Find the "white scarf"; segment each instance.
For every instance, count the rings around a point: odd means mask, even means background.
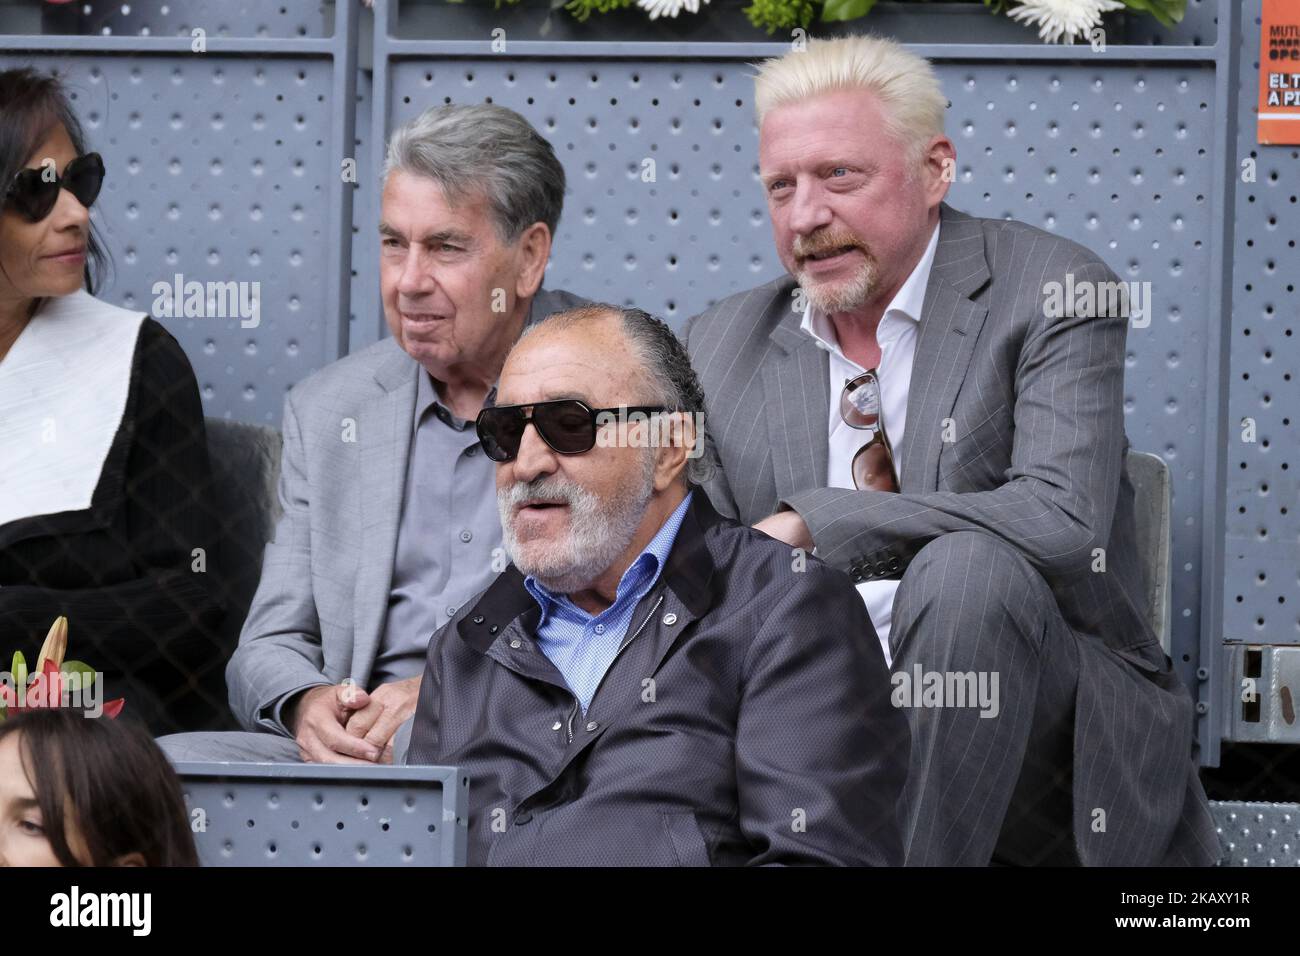
[[[124,310],[98,300],[83,290],[69,295],[46,300],[0,362],[0,526],[20,518],[89,509],[107,457],[125,413],[137,340],[145,315]]]

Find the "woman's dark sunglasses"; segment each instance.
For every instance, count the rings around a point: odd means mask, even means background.
[[[51,176],[48,167],[22,170],[14,178],[6,195],[6,204],[34,223],[42,220],[50,214],[57,201],[60,189],[67,189],[88,210],[99,195],[105,175],[105,169],[101,156],[97,153],[91,152],[75,158],[65,166],[62,176]]]
[[[852,474],[856,489],[898,492],[899,486],[892,448],[885,429],[880,381],[874,368],[846,383],[841,396],[840,407],[842,419],[851,427],[872,432],[871,436],[855,455],[852,462]]]
[[[561,399],[530,404],[497,406],[483,409],[476,419],[476,429],[485,452],[494,462],[508,462],[517,457],[526,425],[531,422],[547,445],[559,454],[572,455],[585,453],[595,446],[598,427],[598,417],[604,415],[624,416],[636,413],[647,415],[671,410],[661,406],[623,406],[595,410],[578,399]]]

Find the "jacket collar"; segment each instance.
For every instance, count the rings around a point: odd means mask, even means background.
[[[991,280],[982,222],[942,203],[939,236],[922,307],[909,388],[906,432],[895,454],[900,463],[903,493],[938,491],[938,460],[942,449],[943,419],[951,415],[988,308],[974,298]],[[774,346],[761,371],[773,411],[767,418],[777,496],[783,499],[804,490],[824,486],[828,453],[827,420],[830,399],[827,356],[813,337],[801,331],[802,313],[791,308],[794,278],[774,282],[761,322],[772,329],[770,339]]]
[[[707,533],[724,519],[716,512],[702,488],[696,488],[660,579],[695,617],[702,616],[714,603],[712,583],[715,565],[708,547]],[[456,627],[461,639],[481,653],[485,653],[509,625],[521,616],[528,615],[522,623],[531,634],[541,613],[536,602],[524,586],[524,575],[512,563],[486,590],[471,610],[462,616]]]

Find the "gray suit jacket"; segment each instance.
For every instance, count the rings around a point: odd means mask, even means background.
[[[1018,222],[972,218],[943,205],[938,246],[922,309],[909,392],[899,494],[826,488],[829,357],[800,328],[801,314],[793,309],[795,282],[790,276],[730,297],[689,322],[687,343],[707,396],[707,425],[723,465],[707,489],[720,510],[751,524],[787,503],[806,520],[821,558],[859,580],[901,577],[913,556],[938,535],[968,529],[994,536],[1016,547],[1050,584],[1066,622],[1082,640],[1075,741],[1075,828],[1084,862],[1118,865],[1166,862],[1213,863],[1219,846],[1193,763],[1193,705],[1146,621],[1135,537],[1133,490],[1124,468],[1123,378],[1127,317],[1046,317],[1043,302],[1048,282],[1118,281],[1104,263],[1086,248]],[[1094,807],[1107,810],[1107,834],[1091,830]],[[1105,550],[1105,574],[1092,571],[1098,547]]]
[[[717,515],[704,494],[696,492],[657,584],[636,608],[627,636],[584,715],[562,676],[534,642],[540,611],[513,565],[431,640],[407,762],[456,765],[470,777],[469,856],[470,865],[704,865],[791,863],[898,865],[903,861],[899,809],[910,739],[905,716],[890,705],[886,666],[864,607],[845,575],[814,559],[796,568],[787,546]]]
[[[385,623],[411,441],[419,365],[390,337],[336,362],[298,383],[286,397],[279,493],[284,512],[266,549],[260,582],[226,674],[232,711],[243,727],[289,734],[273,711],[285,696],[300,689],[350,678],[367,688]],[[531,303],[528,324],[586,301],[568,293],[539,290]],[[355,442],[341,441],[343,419],[355,420]]]

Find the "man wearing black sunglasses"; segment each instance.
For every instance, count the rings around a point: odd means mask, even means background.
[[[496,462],[497,504],[512,565],[436,634],[429,648],[407,763],[458,765],[470,778],[469,861],[472,865],[718,865],[752,863],[893,864],[901,863],[900,801],[909,733],[901,713],[890,705],[885,663],[849,577],[816,561],[792,562],[788,547],[718,515],[696,483],[708,476],[712,456],[697,453],[704,396],[683,347],[666,325],[637,309],[596,306],[552,316],[520,339],[502,371],[498,404],[477,417],[484,449]]]

